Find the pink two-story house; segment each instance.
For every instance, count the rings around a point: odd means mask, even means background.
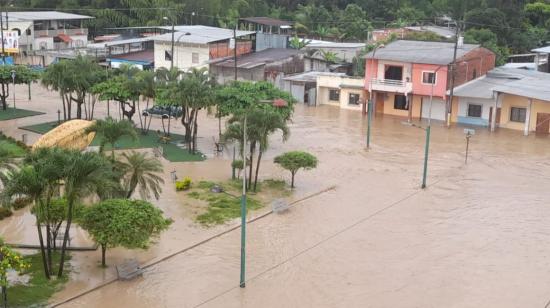
[[[450,88],[451,73],[455,43],[399,40],[378,48],[366,56],[365,87],[367,98],[372,91],[374,113],[423,119],[429,117],[430,96],[433,92],[433,102],[431,114],[432,119],[443,121],[452,114],[453,106],[448,101],[447,93]],[[483,75],[495,66],[495,54],[489,50],[478,45],[466,44],[458,44],[455,68],[455,87]]]

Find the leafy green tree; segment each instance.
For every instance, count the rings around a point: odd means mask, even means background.
[[[182,78],[178,80],[170,80],[158,88],[156,103],[167,106],[181,106],[183,114],[182,113],[181,122],[185,129],[185,138],[188,144],[189,153],[195,153],[197,147],[196,143],[198,130],[198,115],[200,110],[208,108],[216,103],[214,80],[208,75],[206,69],[197,69],[193,68],[190,72],[182,74]]]
[[[367,15],[363,9],[359,6],[355,4],[348,4],[345,9],[340,20],[342,31],[346,38],[354,39],[359,40],[367,40],[369,31],[371,29],[371,25],[367,19]]]
[[[340,60],[335,52],[323,50],[320,50],[321,55],[325,61],[333,63],[339,62]]]
[[[100,67],[92,58],[79,55],[75,59],[69,60],[63,60],[48,66],[42,77],[42,84],[51,89],[58,91],[62,99],[63,104],[64,120],[72,119],[72,104],[76,103],[76,118],[81,119],[85,116],[85,118],[89,119],[93,118],[93,113],[95,105],[95,97],[88,96],[92,91],[93,87],[105,79],[105,70]]]
[[[138,248],[145,249],[150,245],[152,238],[156,237],[171,224],[171,220],[164,218],[161,210],[157,208],[148,202],[140,200],[113,199],[104,201],[96,205],[86,208],[82,218],[80,224],[102,248],[102,266],[106,266],[105,256],[107,248],[121,246],[130,249],[134,249]]]
[[[274,162],[279,165],[283,168],[291,172],[291,187],[294,188],[294,182],[295,174],[301,169],[307,170],[312,169],[317,167],[318,162],[316,157],[306,152],[298,151],[290,151],[292,152],[287,152],[274,158]]]
[[[86,130],[89,132],[95,132],[100,135],[100,152],[104,152],[105,145],[110,145],[111,149],[111,160],[114,161],[114,155],[115,145],[118,140],[125,136],[130,137],[135,140],[137,139],[137,134],[133,124],[128,120],[123,120],[117,121],[110,117],[109,117],[104,120],[96,120],[94,124]]]
[[[295,49],[301,49],[307,46],[311,41],[309,40],[298,38],[296,35],[289,40],[289,44],[290,48]]]
[[[59,266],[58,277],[62,277],[66,251],[66,247],[69,235],[69,232],[74,214],[75,205],[84,198],[94,194],[99,189],[110,189],[113,185],[111,176],[113,171],[111,163],[101,155],[93,152],[82,153],[78,152],[73,152],[63,171],[64,175],[64,184],[65,196],[68,205],[66,225]]]
[[[7,99],[9,96],[9,90],[10,86],[14,81],[12,75],[12,71],[16,72],[15,73],[15,84],[27,84],[32,82],[38,79],[39,74],[26,66],[20,65],[0,65],[0,85],[1,89],[0,98],[2,105],[2,110],[7,110]]]
[[[7,307],[7,293],[8,281],[7,277],[8,271],[13,270],[17,271],[21,273],[30,267],[30,264],[27,263],[20,254],[4,244],[0,238],[0,284],[2,291],[2,297],[3,307]]]
[[[123,180],[126,191],[126,198],[130,198],[136,189],[137,187],[139,190],[140,197],[145,200],[149,199],[152,193],[154,197],[158,200],[162,189],[160,185],[164,183],[162,176],[163,171],[163,167],[160,161],[153,157],[149,157],[147,153],[141,153],[132,151],[131,153],[124,152],[121,156],[122,160],[118,161],[122,164],[122,170],[124,174]]]
[[[496,54],[496,65],[500,66],[505,64],[509,54],[508,50],[504,47],[498,46],[497,41],[497,37],[495,33],[488,29],[469,29],[465,34],[465,42],[469,43],[478,44],[492,51]]]

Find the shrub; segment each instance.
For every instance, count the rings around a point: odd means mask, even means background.
[[[32,201],[32,199],[28,197],[21,197],[14,200],[11,205],[13,209],[17,210],[25,207],[31,203]]]
[[[175,186],[176,184],[176,190],[179,191],[187,190],[191,187],[192,181],[190,177],[186,177],[181,181],[176,181]]]
[[[9,217],[13,214],[12,211],[6,208],[2,207],[0,207],[0,220],[5,219],[3,218]]]

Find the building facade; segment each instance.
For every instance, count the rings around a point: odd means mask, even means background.
[[[462,44],[458,47],[456,61],[453,66],[454,43],[440,42],[404,41],[396,41],[367,55],[364,88],[373,99],[374,112],[404,117],[425,119],[431,117],[431,119],[444,121],[449,120],[454,109],[448,98],[447,92],[451,85],[451,71],[454,70],[454,83],[455,87],[483,75],[495,66],[495,55],[490,51],[477,45]]]

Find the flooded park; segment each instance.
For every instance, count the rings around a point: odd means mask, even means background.
[[[166,181],[161,198],[153,203],[175,222],[148,251],[112,248],[107,253],[109,266],[130,258],[136,258],[144,268],[143,276],[130,281],[117,281],[114,265],[102,270],[98,265],[101,257],[98,251],[72,252],[70,278],[64,289],[55,294],[49,304],[58,307],[522,307],[545,307],[549,301],[550,249],[550,150],[548,136],[522,136],[521,132],[501,129],[491,134],[486,128],[478,128],[470,141],[468,161],[465,165],[466,140],[463,127],[433,122],[426,189],[421,189],[425,135],[423,130],[403,123],[403,118],[374,116],[370,149],[366,149],[367,118],[359,112],[328,106],[312,107],[297,105],[290,125],[291,137],[284,143],[279,133],[271,137],[269,150],[265,154],[261,178],[290,180],[288,173],[272,163],[274,157],[286,151],[303,150],[316,155],[320,163],[315,170],[298,172],[296,188],[287,198],[291,209],[281,214],[270,213],[269,206],[251,213],[247,231],[246,289],[239,287],[240,243],[239,220],[207,228],[193,221],[170,180],[170,173],[175,172],[179,178],[188,176],[195,180],[224,180],[231,177],[232,145],[220,155],[214,155],[212,140],[218,133],[218,120],[202,111],[198,147],[208,157],[205,161],[180,163],[163,160]],[[57,119],[58,94],[35,86],[31,102],[24,99],[25,88],[20,88],[18,107],[46,112],[42,115],[0,122],[0,130],[20,140],[24,133],[30,145],[40,136],[17,127]],[[0,222],[0,231],[6,243],[30,243],[36,241],[34,219],[28,210],[22,210]],[[93,245],[83,231],[75,231],[74,241],[83,246]],[[182,124],[174,120],[172,131],[182,133]],[[98,106],[97,117],[106,116],[106,106]],[[152,129],[159,129],[160,121],[153,120]]]

